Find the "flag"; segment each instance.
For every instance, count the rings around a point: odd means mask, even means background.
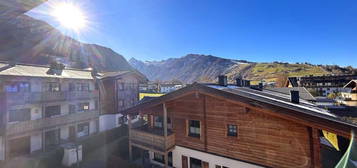
[[[322,131],[324,136],[331,144],[337,151],[340,151],[338,144],[338,142],[337,135],[333,133],[323,130]]]

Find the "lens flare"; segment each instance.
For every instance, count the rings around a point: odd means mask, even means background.
[[[66,2],[57,4],[53,7],[53,13],[52,11],[51,15],[56,18],[59,23],[64,27],[78,31],[78,30],[83,28],[86,26],[87,20],[86,16],[83,13],[79,7],[73,4],[68,2]]]

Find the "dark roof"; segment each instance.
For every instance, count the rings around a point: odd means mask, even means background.
[[[140,101],[139,100],[137,104],[141,104],[152,100],[158,98],[156,97],[147,96],[143,97]]]
[[[297,77],[290,77],[289,76],[288,81],[292,86],[293,87],[299,87],[298,81]]]
[[[344,87],[344,88],[348,87],[349,88],[355,88],[357,85],[357,80],[351,80],[351,81],[347,83]]]
[[[123,114],[137,114],[141,110],[147,108],[153,107],[168,101],[173,100],[188,93],[192,93],[197,92],[210,95],[214,95],[235,101],[246,103],[256,107],[269,108],[275,109],[276,108],[283,108],[280,110],[275,110],[276,112],[301,117],[305,120],[309,120],[312,124],[319,119],[319,122],[327,124],[327,121],[339,124],[346,129],[356,129],[357,125],[341,120],[339,117],[331,113],[327,110],[318,107],[314,104],[304,100],[300,100],[300,104],[291,103],[289,95],[284,94],[267,90],[260,91],[248,88],[243,87],[239,87],[232,85],[228,85],[227,87],[216,85],[206,85],[195,83],[188,86],[159,97],[155,98],[139,104],[135,106],[122,111]],[[281,110],[283,109],[289,109],[287,110]]]
[[[123,75],[130,74],[134,74],[136,75],[144,81],[148,81],[148,78],[147,80],[146,76],[141,73],[137,71],[115,71],[113,72],[104,72],[98,73],[99,77],[97,77],[101,79],[114,78],[119,77]]]
[[[52,78],[62,78],[67,79],[65,78],[76,79],[93,79],[92,74],[92,72],[88,70],[75,69],[71,68],[67,68],[63,69],[61,75],[56,75],[48,73],[50,68],[49,66],[40,65],[22,64],[11,65],[7,63],[0,62],[0,76],[14,76],[31,77]]]
[[[315,99],[311,94],[309,91],[307,91],[305,87],[283,87],[281,88],[266,88],[265,90],[273,91],[276,92],[285,94],[290,95],[290,91],[294,90],[295,91],[299,91],[299,94],[300,98],[306,100],[311,101],[315,101]]]

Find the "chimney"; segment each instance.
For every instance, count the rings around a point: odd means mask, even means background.
[[[218,84],[221,86],[227,86],[227,76],[223,75],[219,75],[218,78]]]
[[[242,82],[244,87],[250,87],[250,80],[243,80],[243,82]]]
[[[290,93],[291,98],[290,99],[292,103],[299,104],[299,91],[293,90],[291,90]]]
[[[236,86],[240,87],[244,86],[244,80],[241,80],[243,79],[239,77],[237,78],[236,79]]]
[[[263,83],[261,81],[258,86],[259,89],[262,90],[263,90]]]
[[[56,75],[62,75],[62,71],[65,69],[65,65],[61,63],[56,62],[52,62],[48,71],[47,70],[47,74]]]

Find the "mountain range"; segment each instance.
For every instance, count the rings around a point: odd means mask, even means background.
[[[15,17],[0,16],[0,61],[11,61],[35,64],[48,64],[53,61],[58,61],[64,63],[67,67],[80,68],[84,68],[93,67],[100,71],[133,70],[124,57],[109,48],[94,44],[88,44],[80,42],[63,34],[53,27],[44,21],[38,20],[23,14]]]
[[[136,69],[147,76],[150,81],[166,81],[179,80],[185,83],[191,83],[196,81],[201,82],[217,82],[217,76],[222,74],[227,75],[229,82],[234,82],[235,78],[240,77],[254,81],[259,81],[263,80],[267,82],[275,81],[282,76],[300,76],[315,75],[348,74],[357,74],[357,70],[352,67],[342,67],[335,65],[315,65],[308,63],[295,63],[275,62],[265,63],[253,62],[242,60],[227,59],[209,55],[193,54],[189,54],[180,58],[172,58],[160,61],[142,61],[131,58],[128,62]]]
[[[0,15],[0,61],[10,61],[26,63],[47,65],[53,61],[58,61],[64,63],[67,67],[78,68],[87,68],[91,67],[95,68],[99,71],[108,71],[131,70],[136,69],[148,77],[152,81],[157,80],[164,81],[179,80],[186,83],[191,83],[196,81],[203,82],[215,82],[218,75],[224,74],[228,76],[229,81],[233,81],[237,77],[243,77],[255,81],[265,80],[268,81],[275,81],[280,76],[286,75],[291,76],[319,75],[338,74],[357,74],[357,70],[351,67],[342,67],[335,65],[314,65],[307,63],[290,63],[276,62],[266,63],[252,62],[243,60],[227,59],[211,55],[189,54],[180,58],[172,58],[160,61],[141,61],[133,58],[128,61],[121,55],[109,48],[94,44],[87,44],[76,40],[63,34],[47,23],[23,14],[16,17],[11,17],[4,15]]]

